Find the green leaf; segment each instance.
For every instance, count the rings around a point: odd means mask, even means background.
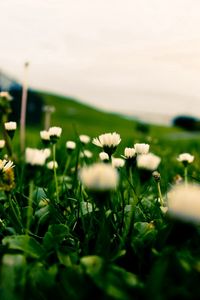
[[[47,197],[46,193],[43,188],[39,187],[35,189],[33,193],[33,196],[34,202],[39,203],[41,199],[42,200],[47,198]]]
[[[154,225],[153,223],[143,222],[136,222],[134,225],[134,230],[133,243],[139,244],[142,245],[145,243],[146,245],[149,243],[153,242],[156,238],[157,234],[157,230]]]
[[[19,300],[23,298],[23,291],[25,283],[26,261],[24,255],[18,254],[5,254],[2,259],[1,268],[1,280],[0,299],[3,300]]]
[[[81,202],[81,207],[82,215],[86,215],[91,213],[93,210],[92,204],[88,202]]]
[[[80,262],[81,264],[84,268],[87,274],[93,275],[99,273],[103,265],[103,261],[104,262],[102,258],[98,256],[93,255],[91,256],[85,256],[81,258]]]
[[[44,250],[42,246],[33,238],[26,235],[17,235],[15,236],[10,236],[6,237],[2,240],[2,244],[6,246],[8,246],[9,249],[20,250],[24,252],[27,255],[34,258],[40,258],[43,254],[44,256]]]
[[[50,225],[47,232],[44,237],[43,242],[45,248],[50,250],[50,249],[54,248],[60,244],[69,233],[69,230],[67,226],[63,224],[53,224],[55,225]]]

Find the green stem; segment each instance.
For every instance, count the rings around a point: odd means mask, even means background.
[[[157,182],[158,194],[160,201],[161,206],[165,205],[164,204],[164,202],[161,191],[160,182]]]
[[[188,182],[188,170],[187,166],[185,166],[184,171],[184,178],[185,186],[187,186]]]
[[[55,183],[56,195],[56,199],[57,203],[59,202],[59,198],[58,183],[57,176],[56,167],[55,162],[56,164],[56,144],[53,144],[52,148],[53,154],[53,160],[54,164],[53,165],[54,179]]]
[[[34,186],[34,182],[32,179],[29,184],[29,192],[28,203],[27,216],[26,231],[26,235],[30,234],[29,233],[30,226],[31,222],[32,206],[33,202],[33,194]]]
[[[5,129],[4,125],[8,118],[6,114],[5,113],[2,117],[2,123],[1,125],[4,139],[6,143],[7,152],[10,159],[11,158],[12,160],[12,155],[13,155],[12,151],[12,147],[10,138],[8,134]]]
[[[20,221],[17,213],[15,208],[14,208],[12,200],[11,195],[10,193],[6,193],[7,195],[8,200],[10,208],[12,212],[13,216],[17,223],[20,230],[21,232],[22,228],[22,225]]]
[[[63,181],[64,183],[64,179],[69,167],[71,159],[71,156],[68,156],[65,166],[65,168],[63,174]]]
[[[129,168],[129,177],[130,179],[127,178],[127,180],[132,189],[133,193],[134,205],[136,205],[138,203],[139,199],[135,188],[133,182],[133,177],[132,168]],[[130,205],[129,199],[128,202]]]

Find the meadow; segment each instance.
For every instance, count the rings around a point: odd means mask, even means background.
[[[200,277],[200,188],[199,184],[200,146],[200,138],[198,133],[189,137],[187,133],[178,128],[150,125],[142,126],[138,122],[119,115],[100,111],[73,100],[45,93],[39,92],[44,99],[46,105],[55,106],[56,111],[52,114],[50,128],[44,131],[44,127],[27,128],[26,137],[26,150],[20,153],[19,128],[10,123],[8,111],[10,103],[5,94],[0,96],[0,103],[2,130],[0,172],[0,296],[1,300],[42,299],[70,299],[74,300],[95,299],[121,300],[142,299],[200,299],[199,283]]]

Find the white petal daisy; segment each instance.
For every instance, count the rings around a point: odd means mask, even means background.
[[[194,159],[194,156],[190,155],[192,154],[187,153],[183,153],[179,155],[177,159],[179,161],[184,163],[184,162],[188,163],[192,163]]]
[[[109,164],[99,163],[95,163],[97,164],[91,165],[92,166],[82,168],[80,172],[80,179],[83,185],[89,189],[91,190],[98,191],[105,191],[112,190],[116,188],[119,180],[119,176],[117,170],[114,168]]]

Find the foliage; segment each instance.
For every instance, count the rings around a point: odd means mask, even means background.
[[[200,129],[200,124],[198,119],[194,117],[190,116],[178,116],[174,118],[173,123],[174,126],[177,126],[186,130],[191,131],[199,131]]]
[[[31,166],[26,164],[24,156],[19,154],[17,137],[11,142],[15,152],[12,158],[15,162],[15,185],[9,190],[5,190],[2,185],[0,193],[0,256],[1,260],[0,271],[0,299],[4,300],[39,299],[70,299],[74,300],[97,299],[120,300],[143,299],[200,299],[199,285],[200,275],[200,232],[199,227],[173,220],[161,210],[160,196],[157,189],[157,185],[150,172],[145,174],[138,170],[135,164],[118,169],[120,181],[117,189],[100,193],[90,191],[82,185],[79,179],[79,170],[86,165],[90,165],[99,160],[98,151],[94,145],[80,143],[78,133],[74,131],[75,150],[68,152],[63,144],[70,136],[64,130],[61,139],[56,145],[56,157],[58,164],[58,170],[50,170],[45,166]],[[199,181],[199,159],[198,155],[200,143],[198,139],[177,141],[169,138],[162,139],[161,135],[151,137],[151,150],[162,158],[162,162],[158,169],[161,175],[161,188],[164,200],[166,201],[168,191],[173,184],[177,174],[183,177],[183,167],[176,159],[181,151],[191,152],[195,157],[195,161],[193,165],[188,166],[188,176],[190,181]],[[123,145],[139,141],[147,143],[148,139],[145,134],[133,132],[133,136],[126,133],[126,137],[117,150],[118,155],[123,154]],[[79,123],[82,133],[88,133],[90,121],[85,122],[86,113],[79,117]],[[129,131],[131,121],[123,120],[122,132]],[[88,158],[79,154],[86,149],[92,150],[93,158]],[[106,127],[112,120],[117,127],[113,120],[122,120],[121,117],[108,115]],[[72,119],[76,119],[75,115],[67,120],[65,130],[71,126]],[[99,112],[91,109],[90,115],[97,119]],[[54,125],[59,125],[56,113],[51,122],[57,120]],[[98,129],[102,126],[104,133],[103,117]],[[174,129],[166,129],[165,133],[169,134]],[[6,149],[1,154],[2,158],[6,153]],[[78,108],[79,104],[70,103]],[[57,183],[57,189],[55,183],[55,176]],[[47,160],[55,159],[51,157]]]

